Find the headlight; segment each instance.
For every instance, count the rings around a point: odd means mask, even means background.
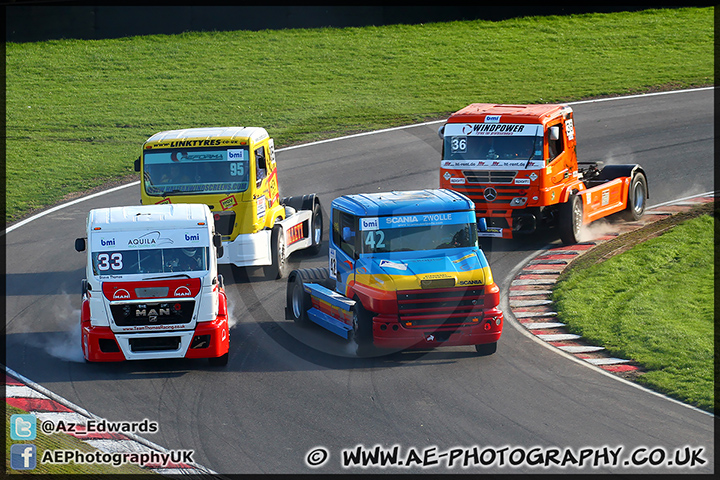
[[[521,206],[526,204],[527,202],[527,197],[516,197],[511,200],[510,205],[511,206]]]

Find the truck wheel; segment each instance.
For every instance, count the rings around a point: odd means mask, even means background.
[[[279,225],[274,225],[271,236],[271,258],[272,264],[264,267],[264,272],[267,279],[273,280],[281,278],[287,274],[287,265],[285,253],[285,242],[283,230]]]
[[[481,344],[475,345],[476,352],[481,356],[485,356],[494,354],[497,350],[497,342],[486,344]]]
[[[581,196],[572,194],[566,203],[560,204],[559,211],[559,223],[560,235],[562,242],[566,245],[575,244],[579,242],[583,216],[583,206]]]
[[[212,366],[225,366],[228,364],[229,352],[228,352],[223,355],[219,357],[208,358],[209,364]]]
[[[311,299],[309,294],[304,291],[304,283],[300,274],[296,274],[291,282],[289,282],[287,289],[287,300],[286,302],[288,310],[294,322],[300,325],[307,325],[309,322],[307,311],[311,305]]]
[[[640,219],[644,212],[646,206],[647,192],[647,181],[644,174],[638,171],[633,177],[628,191],[627,206],[623,213],[623,218],[630,221],[634,221]]]
[[[322,210],[319,202],[315,202],[313,208],[312,218],[311,222],[310,233],[312,241],[312,245],[307,251],[313,255],[316,255],[320,251],[322,244],[322,235],[323,227]]]
[[[355,298],[356,303],[353,309],[353,339],[356,344],[356,355],[359,357],[366,357],[371,356],[374,351],[373,345],[372,326],[372,317],[369,312],[365,309],[357,298]]]

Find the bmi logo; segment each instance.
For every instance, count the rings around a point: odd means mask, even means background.
[[[369,230],[377,230],[379,227],[379,220],[376,216],[372,218],[360,218],[360,230],[364,231]]]
[[[113,238],[108,240],[102,239],[100,241],[101,245],[104,246],[116,246],[115,239]]]
[[[238,150],[232,149],[228,149],[227,153],[228,155],[228,159],[233,160],[243,160],[244,158],[244,152],[242,149]]]

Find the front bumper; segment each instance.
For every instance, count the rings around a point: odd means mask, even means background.
[[[379,348],[392,349],[422,349],[449,346],[479,345],[497,342],[501,335],[505,317],[500,309],[492,309],[485,312],[481,321],[474,325],[467,325],[448,327],[419,327],[407,328],[398,322],[397,317],[381,315],[376,316],[373,320],[373,345]]]
[[[511,216],[484,216],[480,213],[477,214],[478,236],[483,237],[512,239],[514,235],[522,234],[524,235],[536,232],[540,223],[538,217],[539,213],[523,211],[524,212],[512,211]]]
[[[227,316],[219,316],[214,321],[198,323],[194,330],[134,333],[130,334],[116,334],[108,327],[93,327],[86,321],[82,326],[81,340],[84,357],[90,362],[115,362],[129,360],[139,360],[169,358],[215,358],[223,355],[229,351],[229,329]]]

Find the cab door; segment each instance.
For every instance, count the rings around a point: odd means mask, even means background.
[[[561,117],[557,122],[549,125],[545,133],[545,143],[547,146],[547,160],[545,170],[545,181],[544,183],[546,198],[544,202],[549,205],[560,202],[564,184],[573,180],[572,174],[571,153],[567,147],[567,134]]]
[[[278,204],[280,199],[279,190],[279,185],[277,175],[277,167],[275,155],[274,142],[271,137],[268,142],[269,159],[267,163],[267,181],[269,196],[269,200],[270,206],[274,206]]]
[[[269,191],[268,165],[269,161],[269,157],[266,145],[262,144],[254,148],[253,152],[254,160],[254,174],[255,182],[253,186],[253,200],[255,207],[256,216],[254,221],[258,229],[268,224],[268,220],[273,221],[275,219],[268,219],[267,215],[272,206]]]
[[[355,262],[359,253],[357,240],[358,222],[357,217],[351,214],[334,209],[332,213],[333,223],[332,240],[329,251],[329,267],[330,277],[336,279],[336,291],[346,296],[348,284],[355,280]]]

